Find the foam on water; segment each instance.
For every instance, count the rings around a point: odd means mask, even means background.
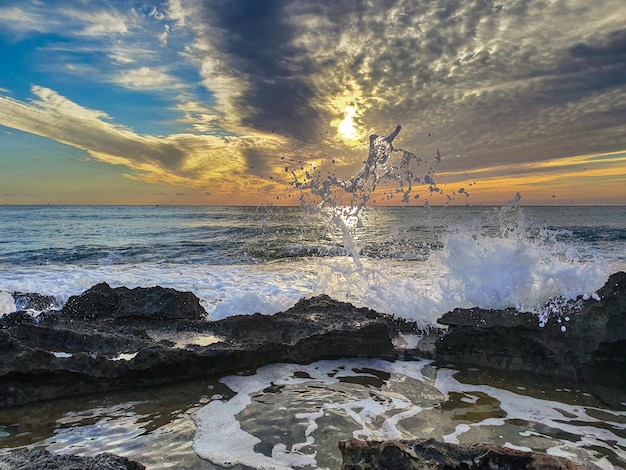
[[[16,308],[15,302],[11,294],[7,293],[9,292],[0,291],[0,317],[8,313],[15,312]]]
[[[416,439],[430,437],[452,443],[477,442],[477,434],[488,442],[496,442],[518,449],[548,451],[553,454],[565,455],[580,463],[593,463],[603,468],[614,468],[604,455],[611,454],[626,462],[626,440],[623,436],[625,412],[543,399],[490,386],[462,383],[455,379],[455,370],[430,368],[429,361],[390,362],[379,360],[354,359],[318,362],[310,365],[280,364],[263,367],[251,376],[231,376],[220,380],[236,394],[229,400],[214,400],[196,412],[194,418],[197,429],[194,439],[194,450],[202,457],[222,466],[247,465],[257,468],[326,468],[330,460],[324,455],[318,456],[316,451],[324,446],[319,439],[339,440],[351,437],[365,439]],[[291,431],[282,433],[287,422]]]
[[[386,405],[378,402],[375,396],[350,396],[334,390],[332,386],[340,383],[343,374],[337,372],[345,367],[345,363],[337,361],[324,361],[309,365],[282,364],[260,368],[254,376],[229,376],[221,381],[237,394],[228,401],[215,400],[197,411],[193,416],[197,429],[194,439],[194,450],[202,457],[222,466],[247,465],[258,468],[286,469],[296,467],[317,467],[314,432],[318,429],[317,421],[331,410],[341,410],[361,425],[361,430],[353,433],[355,437],[372,438],[393,434],[394,424],[401,419],[418,413],[422,408],[412,406],[403,398],[395,397]],[[279,441],[272,448],[271,457],[258,453],[253,448],[262,441],[242,429],[236,416],[251,405],[253,396],[272,387],[279,390],[283,387],[312,383],[329,387],[320,397],[303,396],[303,400],[319,401],[319,408],[306,412],[295,413],[294,419],[304,425],[303,441],[288,444]],[[391,410],[398,410],[402,412],[391,417],[382,425],[383,431],[377,431],[372,425],[373,418]],[[355,360],[349,362],[354,368],[380,366],[385,369],[390,367],[385,361]],[[426,365],[427,361],[415,361],[413,365],[418,375],[420,366]],[[291,411],[283,408],[283,413],[287,414]]]

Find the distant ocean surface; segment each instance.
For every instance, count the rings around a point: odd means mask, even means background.
[[[538,312],[547,300],[559,294],[567,298],[595,292],[614,271],[626,269],[626,207],[368,207],[356,221],[340,208],[312,212],[296,207],[83,206],[1,206],[0,211],[0,291],[36,292],[55,296],[59,305],[99,282],[128,287],[160,285],[193,292],[201,299],[210,320],[235,314],[274,313],[288,308],[301,298],[325,293],[338,300],[413,319],[427,326],[451,308],[478,306],[489,308],[515,307]],[[349,236],[333,224],[331,210],[342,214]],[[11,305],[0,305],[0,313],[11,309]]]

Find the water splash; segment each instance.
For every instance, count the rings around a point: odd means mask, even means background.
[[[588,259],[572,244],[568,242],[568,232],[561,230],[552,230],[534,225],[527,220],[524,211],[518,206],[522,195],[518,193],[507,205],[494,211],[491,222],[476,218],[470,225],[462,225],[448,231],[443,238],[444,249],[437,255],[447,272],[442,284],[442,292],[447,292],[460,307],[479,307],[487,309],[500,309],[513,307],[518,310],[538,313],[540,325],[544,325],[550,315],[564,310],[567,304],[582,295],[591,297],[609,275],[606,264],[595,258]]]
[[[0,290],[0,318],[5,314],[13,312],[16,310],[15,302],[12,296],[9,292],[5,292]]]
[[[348,300],[358,303],[364,299],[382,309],[427,323],[445,311],[458,307],[477,307],[489,309],[513,308],[537,313],[541,325],[556,307],[553,299],[559,299],[565,304],[581,295],[589,296],[600,287],[609,274],[604,263],[594,259],[588,259],[566,240],[571,233],[538,227],[527,221],[525,212],[520,208],[521,194],[517,193],[505,206],[495,209],[486,219],[479,217],[469,224],[446,226],[441,239],[442,249],[430,251],[429,265],[439,270],[428,275],[432,282],[425,291],[423,287],[403,300],[386,292],[397,292],[398,278],[370,269],[362,258],[365,240],[356,235],[363,224],[365,212],[374,195],[383,191],[390,198],[400,193],[402,203],[408,204],[420,194],[413,194],[417,185],[426,186],[430,194],[444,194],[435,181],[434,169],[442,159],[438,149],[435,153],[435,165],[420,175],[419,166],[426,161],[411,152],[396,147],[392,144],[402,129],[399,125],[387,137],[371,134],[367,159],[352,178],[340,179],[333,175],[306,173],[302,182],[292,170],[292,185],[299,190],[302,207],[311,214],[323,214],[328,218],[330,227],[340,234],[345,252],[353,258],[355,269],[347,271],[346,266],[334,267],[328,279],[339,276],[350,289]],[[457,192],[468,197],[464,187]],[[404,291],[413,292],[412,287],[404,286]],[[448,196],[444,209],[453,200]],[[423,205],[430,207],[426,198]],[[398,310],[405,303],[407,308]]]
[[[402,194],[402,203],[409,204],[411,195],[416,184],[427,185],[431,194],[441,192],[434,179],[434,167],[421,176],[416,171],[423,160],[412,152],[394,147],[393,142],[402,129],[398,124],[393,132],[385,137],[374,134],[370,135],[369,150],[367,158],[353,178],[343,180],[333,175],[312,174],[306,171],[304,180],[300,181],[295,171],[291,170],[293,178],[291,185],[300,191],[301,206],[310,212],[314,211],[326,213],[330,218],[330,223],[341,232],[346,250],[353,259],[357,267],[361,267],[360,254],[361,248],[355,240],[352,228],[362,226],[361,215],[379,187],[388,181],[396,185],[387,191],[386,196],[389,200],[396,194]],[[438,148],[435,153],[436,165],[441,161],[441,155]],[[415,194],[413,199],[418,199],[419,195]]]

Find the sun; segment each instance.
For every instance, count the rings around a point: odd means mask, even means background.
[[[356,108],[352,106],[346,106],[346,115],[344,119],[340,122],[338,126],[338,130],[342,138],[346,140],[354,140],[358,139],[359,135],[357,130],[353,119],[356,115]]]

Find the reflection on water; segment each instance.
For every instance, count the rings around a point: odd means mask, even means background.
[[[253,376],[236,375],[213,381],[195,382],[71,400],[61,400],[32,406],[0,411],[0,446],[6,450],[26,446],[43,446],[53,452],[92,455],[107,451],[140,461],[150,469],[214,469],[229,465],[241,468],[263,464],[280,468],[341,468],[337,440],[353,437],[368,439],[433,437],[448,442],[483,442],[527,450],[535,450],[568,457],[577,462],[608,468],[626,465],[626,399],[610,405],[604,404],[587,391],[564,384],[537,384],[473,368],[460,371],[436,367],[428,361],[388,361],[363,359],[344,359],[318,362],[308,365],[278,364],[260,368]]]
[[[204,381],[197,382],[74,399],[61,400],[6,410],[0,410],[0,445],[4,450],[34,445],[45,447],[52,452],[91,456],[104,452],[110,452],[142,462],[148,469],[178,469],[207,470],[219,468],[196,455],[192,448],[192,444],[195,428],[190,416],[194,410],[213,399],[228,399],[233,393],[218,381]]]

